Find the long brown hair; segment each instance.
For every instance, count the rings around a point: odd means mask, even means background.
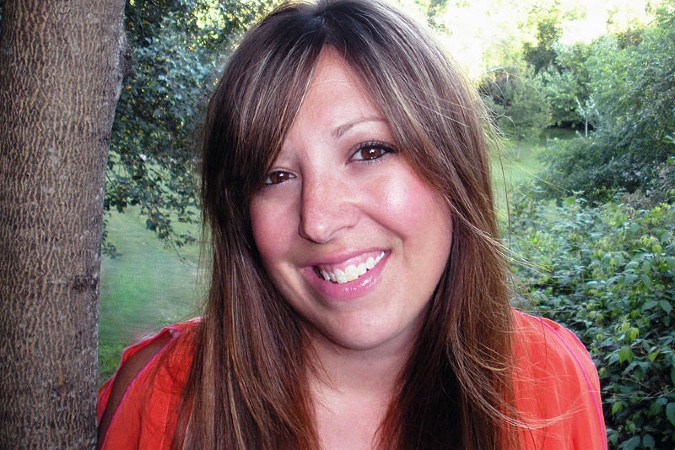
[[[452,248],[447,268],[431,301],[431,307],[408,362],[401,375],[398,390],[378,435],[383,448],[418,449],[479,449],[516,447],[512,385],[511,320],[504,258],[498,239],[480,104],[471,88],[426,32],[411,20],[377,1],[353,0],[322,0],[317,3],[290,3],[282,5],[249,32],[231,58],[210,103],[205,128],[202,168],[202,204],[213,253],[211,285],[176,438],[176,448],[209,449],[314,449],[319,447],[314,425],[299,318],[276,290],[262,267],[249,224],[249,205],[276,156],[300,106],[320,52],[328,46],[339,52],[358,76],[389,124],[394,136],[412,167],[446,198],[453,215]]]

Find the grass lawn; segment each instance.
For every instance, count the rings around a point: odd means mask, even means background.
[[[501,214],[506,212],[507,208],[507,199],[515,186],[521,183],[535,178],[542,169],[541,163],[537,160],[537,155],[541,147],[535,144],[525,142],[521,143],[520,148],[515,143],[507,142],[501,150],[499,154],[493,155],[492,159],[493,179],[493,186],[496,196],[497,207]]]
[[[514,141],[506,141],[498,154],[492,156],[493,176],[493,186],[495,191],[497,207],[500,215],[506,217],[508,205],[507,200],[517,185],[536,178],[544,168],[538,158],[540,152],[546,151],[547,139],[572,139],[575,135],[575,130],[552,128],[542,135],[538,141],[523,142],[519,145]]]
[[[102,256],[100,298],[99,339],[99,381],[107,379],[117,367],[121,352],[124,348],[165,325],[194,316],[204,291],[198,285],[200,278],[198,274],[199,246],[195,245],[181,249],[179,254],[174,249],[168,248],[145,228],[145,219],[139,216],[136,209],[130,208],[125,214],[114,213],[107,217],[108,241],[115,245],[120,255],[114,258]]]

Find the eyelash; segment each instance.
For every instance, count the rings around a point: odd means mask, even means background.
[[[396,150],[391,145],[378,141],[370,141],[358,144],[352,153],[348,162],[360,161],[367,162],[374,162],[391,153],[396,153]],[[296,177],[295,175],[289,172],[281,170],[277,170],[269,173],[262,184],[265,186],[270,186],[282,183]],[[363,157],[356,159],[356,155],[363,152],[365,150],[380,150],[382,153],[374,157],[368,159]],[[280,176],[281,179],[274,180],[272,179]]]
[[[276,170],[269,173],[263,182],[263,186],[270,186],[282,183],[291,179],[295,178],[295,175],[289,172],[281,170]],[[282,180],[272,181],[272,178],[276,176],[281,176]]]
[[[396,153],[396,150],[390,145],[386,143],[378,141],[371,141],[358,144],[349,161],[349,162],[356,161],[372,162],[376,161],[390,153]],[[364,158],[358,159],[355,158],[356,155],[363,152],[365,150],[378,150],[382,152],[381,154],[369,159]]]

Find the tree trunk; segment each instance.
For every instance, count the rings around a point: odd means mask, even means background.
[[[94,448],[96,439],[97,327],[103,192],[108,149],[115,107],[121,86],[124,0],[6,0],[0,38],[0,449]]]

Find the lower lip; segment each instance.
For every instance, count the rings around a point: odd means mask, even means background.
[[[346,283],[335,283],[319,278],[313,268],[308,268],[302,271],[305,276],[313,287],[323,297],[337,301],[347,301],[355,299],[365,295],[373,289],[381,277],[383,269],[388,259],[389,253],[387,253],[376,266],[369,270],[363,275],[357,279]]]

